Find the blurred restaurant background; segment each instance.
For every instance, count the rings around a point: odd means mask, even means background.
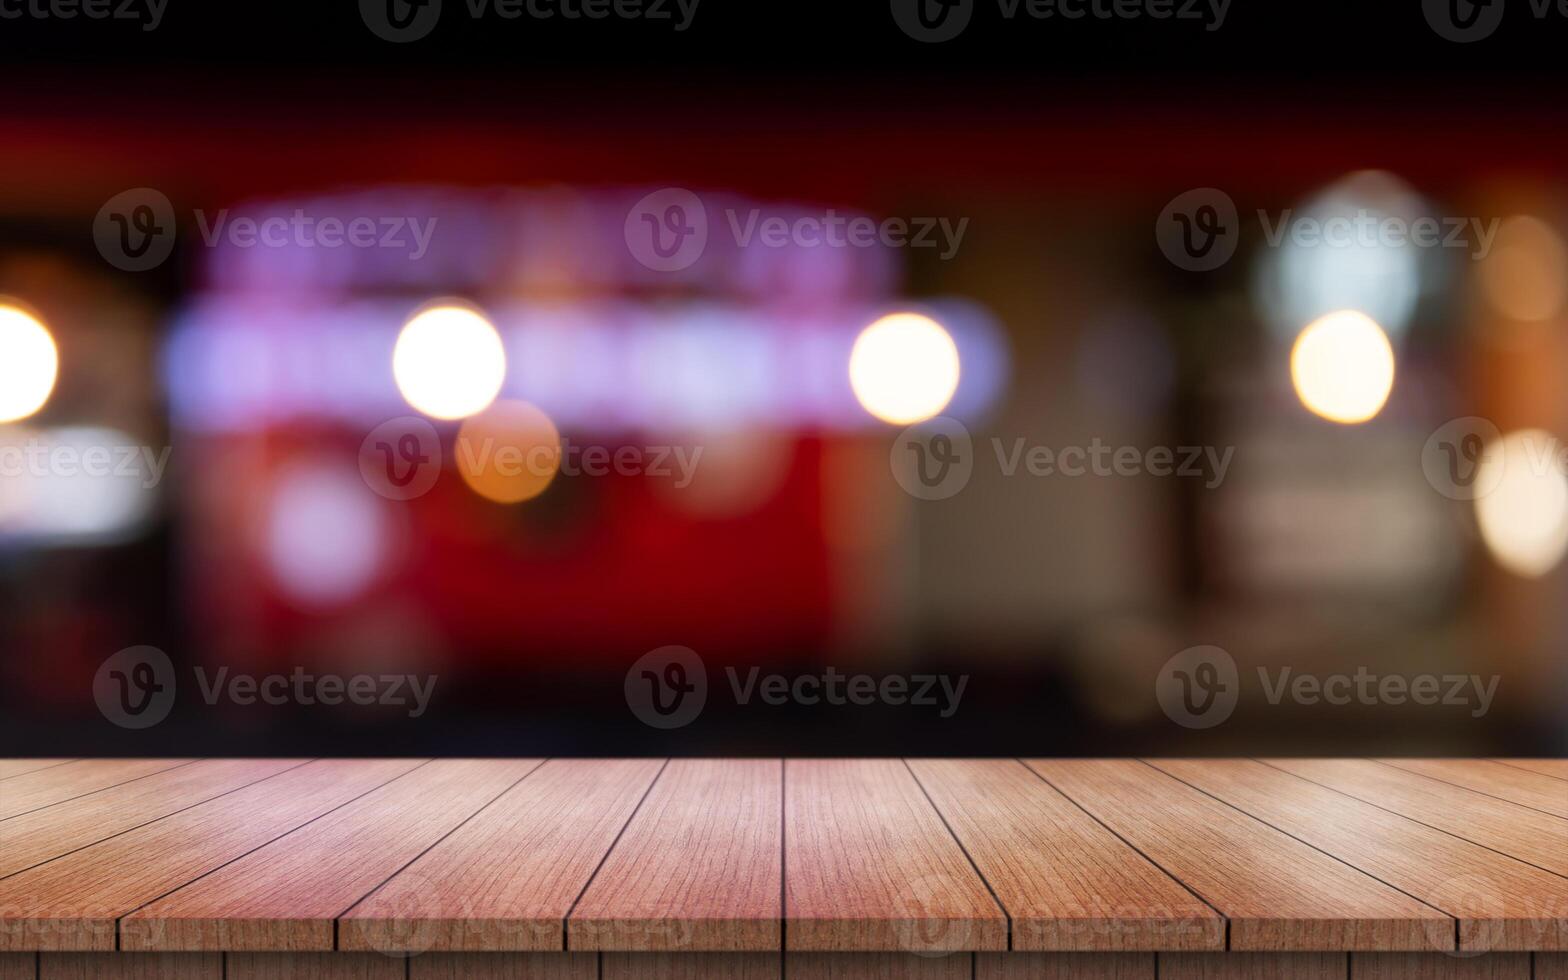
[[[1506,75],[1485,93],[1428,55],[1462,50],[1427,36],[1397,50],[1408,75],[1332,48],[1333,24],[1294,42],[1282,68],[1258,44],[1291,26],[1238,19],[1225,37],[1165,36],[1149,26],[1085,25],[1088,44],[1052,39],[1043,65],[1010,37],[996,65],[966,40],[944,54],[891,34],[881,5],[845,30],[876,35],[879,52],[838,71],[843,39],[793,65],[786,50],[825,28],[794,24],[751,66],[707,54],[718,28],[649,45],[622,25],[605,51],[576,24],[553,62],[536,24],[519,59],[472,26],[413,55],[333,20],[336,65],[309,67],[269,20],[222,58],[179,54],[203,23],[173,18],[144,64],[98,24],[87,54],[29,24],[30,55],[7,70],[27,94],[0,107],[0,457],[12,463],[0,477],[0,735],[5,755],[238,753],[638,754],[1563,754],[1568,700],[1568,477],[1555,440],[1568,435],[1568,141],[1549,90],[1495,49],[1475,63]],[[965,675],[958,707],[735,704],[725,668],[774,674]],[[231,673],[435,676],[429,707],[205,703],[195,676]],[[1257,671],[1497,678],[1489,704],[1272,703]],[[627,672],[644,654],[674,644],[706,664],[709,696],[700,718],[673,730],[644,726],[626,701]],[[166,722],[122,728],[94,702],[94,679],[111,654],[148,645],[168,654],[181,692]],[[1171,657],[1196,646],[1220,646],[1240,669],[1241,700],[1225,724],[1191,728],[1163,712],[1156,688]],[[739,242],[747,217],[934,220],[936,246]],[[1008,472],[1007,456],[1091,446],[1205,450],[1201,474]],[[1460,243],[1270,241],[1280,222],[1365,217],[1412,227],[1427,218]],[[1170,253],[1171,205],[1194,191],[1232,233],[1234,253],[1214,267]],[[963,434],[972,466],[960,488],[909,487],[907,463]],[[497,478],[472,456],[477,443],[562,449],[521,481]],[[641,249],[639,234],[681,227],[704,212],[707,243],[690,262]],[[320,222],[366,219],[378,244],[322,246]],[[232,223],[299,216],[275,241],[248,240]],[[1160,75],[1188,58],[1230,57],[1170,85]],[[57,465],[99,451],[112,473]]]

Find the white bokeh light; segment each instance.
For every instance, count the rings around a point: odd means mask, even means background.
[[[58,352],[51,334],[36,317],[12,305],[0,303],[0,422],[11,422],[27,418],[41,409],[47,401],[54,387],[58,371]]]
[[[363,592],[379,573],[387,557],[389,530],[382,499],[370,492],[355,470],[340,468],[325,462],[297,464],[279,476],[270,499],[266,528],[265,558],[276,583],[286,595],[305,606],[329,605],[345,601]]]
[[[1336,310],[1363,310],[1393,336],[1401,336],[1412,319],[1423,287],[1423,252],[1431,252],[1389,232],[1391,222],[1407,229],[1429,209],[1422,199],[1396,176],[1381,171],[1363,171],[1347,176],[1296,208],[1268,216],[1264,233],[1279,236],[1263,250],[1257,270],[1255,293],[1260,313],[1278,336],[1290,336],[1304,324]]]
[[[410,406],[428,416],[446,421],[467,418],[487,408],[499,394],[506,374],[506,359],[502,342],[494,326],[478,312],[461,306],[442,305],[425,308],[410,319],[401,330],[393,355],[393,373],[400,392]]]
[[[960,375],[960,361],[956,343],[942,326],[925,315],[901,313],[883,317],[865,328],[857,338],[850,355],[849,370],[851,386],[858,401],[872,416],[892,424],[908,425],[937,415],[948,405],[957,389]]]
[[[1290,362],[1293,385],[1303,405],[1319,416],[1343,424],[1362,423],[1376,416],[1386,403],[1394,382],[1395,360],[1391,344],[1378,324],[1360,311],[1344,310],[1323,316],[1303,329],[1292,350]]]
[[[1568,479],[1561,466],[1560,444],[1552,435],[1541,430],[1524,430],[1506,434],[1497,448],[1483,455],[1476,485],[1494,488],[1475,499],[1476,514],[1482,539],[1498,563],[1515,574],[1525,577],[1540,577],[1558,565],[1568,547]]]

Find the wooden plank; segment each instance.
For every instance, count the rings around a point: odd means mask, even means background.
[[[1563,780],[1568,780],[1568,759],[1526,759],[1511,758],[1491,760],[1501,764],[1516,768],[1534,772]]]
[[[10,779],[0,792],[0,820],[87,795],[150,775],[189,764],[193,759],[129,759],[125,760],[81,760],[64,765],[35,771]]]
[[[1568,876],[1568,821],[1426,777],[1363,760],[1264,759],[1267,764],[1482,845],[1510,855],[1560,875]]]
[[[117,919],[417,766],[419,760],[321,760],[293,769],[0,881],[0,949],[114,950]]]
[[[1534,958],[1534,980],[1568,980],[1568,954],[1554,953],[1535,953]]]
[[[601,980],[781,980],[781,955],[777,953],[611,953],[603,954]]]
[[[406,969],[405,960],[372,953],[266,953],[242,952],[226,956],[225,980],[404,980]]]
[[[1028,760],[1031,767],[1230,919],[1230,949],[1247,951],[1431,949],[1446,922],[1448,947],[1453,945],[1453,919],[1143,763],[1130,760]]]
[[[198,762],[0,822],[0,879],[57,857],[304,764],[304,759],[258,759],[254,760],[213,760]]]
[[[790,980],[973,980],[973,957],[969,954],[954,954],[931,956],[907,953],[787,953],[786,974]]]
[[[39,758],[0,758],[0,779],[8,779],[15,776],[39,770],[67,764],[78,760],[67,758],[53,758],[49,759]]]
[[[1359,954],[1352,955],[1352,975],[1358,980],[1531,980],[1530,955],[1523,953],[1496,953],[1474,957],[1422,954]]]
[[[120,922],[121,950],[329,951],[334,948],[334,919],[536,768],[542,760],[440,760],[411,771],[321,818],[136,911]]]
[[[932,952],[1006,949],[1007,919],[902,760],[788,760],[785,797],[786,949],[801,951],[889,951]]]
[[[975,980],[1156,980],[1156,956],[1151,953],[1033,953],[1016,952],[1012,953],[976,953]]]
[[[564,949],[564,919],[661,770],[662,760],[550,760],[340,918],[339,948],[367,950],[443,950],[541,951]]]
[[[1377,759],[1382,763],[1558,816],[1568,818],[1568,781],[1513,768],[1485,760],[1433,759]]]
[[[469,952],[465,953],[428,953],[409,958],[409,980],[599,980],[598,955],[589,953],[500,953]]]
[[[37,954],[31,953],[2,953],[0,957],[0,980],[36,980],[38,968]]]
[[[911,760],[909,766],[1012,919],[1013,950],[1224,950],[1224,918],[1016,760]]]
[[[109,953],[46,953],[40,959],[40,980],[220,980],[223,976],[223,957],[219,954],[131,954]]]
[[[781,948],[782,851],[781,846],[783,763],[779,760],[672,760],[573,910],[568,923],[568,945],[571,949],[637,951],[775,951]]]
[[[1459,947],[1466,951],[1568,949],[1568,880],[1488,849],[1251,760],[1150,760],[1150,764],[1345,862],[1459,919]],[[1447,923],[1434,921],[1434,928],[1447,929]]]
[[[1347,980],[1349,967],[1346,953],[1312,953],[1159,954],[1159,980]]]

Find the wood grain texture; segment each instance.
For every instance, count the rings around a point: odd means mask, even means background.
[[[404,980],[407,967],[404,960],[373,953],[233,953],[226,957],[224,980]]]
[[[36,980],[38,966],[36,953],[2,953],[0,957],[0,980]]]
[[[47,768],[66,764],[77,760],[68,758],[46,759],[0,758],[0,779],[8,779],[15,776]]]
[[[1221,916],[1016,760],[910,760],[910,767],[1011,918],[1013,950],[1223,950],[1225,922]]]
[[[1568,819],[1568,781],[1483,760],[1431,759],[1378,759],[1382,763]]]
[[[40,959],[40,980],[220,980],[223,976],[223,958],[221,954],[131,954],[109,953],[46,953]]]
[[[1341,953],[1258,953],[1182,954],[1159,954],[1158,973],[1160,980],[1347,980],[1349,967],[1347,954]]]
[[[1459,947],[1466,951],[1568,949],[1568,880],[1488,849],[1251,760],[1168,760],[1149,760],[1150,764],[1345,862],[1459,919]],[[1447,930],[1449,924],[1434,920],[1434,929]],[[1438,934],[1433,941],[1442,943],[1448,937]]]
[[[601,980],[781,980],[781,953],[603,953]]]
[[[113,950],[117,919],[417,766],[417,760],[323,760],[296,768],[101,842],[0,881],[0,949],[81,950]]]
[[[599,980],[598,955],[591,953],[426,953],[409,959],[409,980]]]
[[[791,980],[972,980],[973,959],[971,954],[950,954],[933,956],[905,953],[839,953],[831,954],[787,953],[786,976]]]
[[[205,801],[210,800],[304,764],[304,759],[260,759],[252,760],[214,760],[198,762],[0,822],[0,879]]]
[[[572,912],[568,925],[569,949],[637,951],[776,951],[781,948],[782,816],[782,760],[675,760],[669,764]]]
[[[786,949],[800,951],[889,951],[932,952],[1006,949],[1007,919],[904,763],[898,760],[789,760],[786,764]]]
[[[1412,954],[1353,954],[1352,959],[1352,975],[1358,980],[1531,980],[1530,954],[1514,953],[1493,953],[1474,957],[1441,956]]]
[[[1568,759],[1521,759],[1513,758],[1492,760],[1504,765],[1537,773],[1564,780],[1568,780]]]
[[[550,760],[340,918],[339,948],[369,950],[423,950],[539,951],[563,949],[565,917],[661,770],[663,760]]]
[[[1510,855],[1560,875],[1568,876],[1568,820],[1547,814],[1409,772],[1363,760],[1295,759],[1264,759],[1265,763],[1463,838]]]
[[[975,980],[1156,980],[1156,956],[1151,953],[1014,953],[975,953]]]
[[[1568,980],[1568,954],[1558,953],[1536,953],[1534,957],[1534,980]]]
[[[0,791],[0,821],[54,804],[84,796],[159,772],[182,766],[194,761],[190,759],[129,759],[125,760],[83,760],[35,771],[9,779]]]
[[[1452,918],[1269,827],[1143,763],[1130,760],[1028,760],[1031,767],[1230,919],[1230,947],[1245,951],[1434,949],[1434,938],[1447,923],[1447,947],[1453,947]]]
[[[122,950],[328,951],[334,948],[334,919],[536,768],[542,760],[439,760],[410,771],[346,805],[131,914],[120,922]]]

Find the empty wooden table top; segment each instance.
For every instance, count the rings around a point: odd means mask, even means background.
[[[1048,951],[1086,953],[1560,951],[1568,946],[1568,770],[1557,760],[514,760],[27,760],[0,760],[0,951],[292,952],[347,950],[549,953],[721,952],[727,955]]]

